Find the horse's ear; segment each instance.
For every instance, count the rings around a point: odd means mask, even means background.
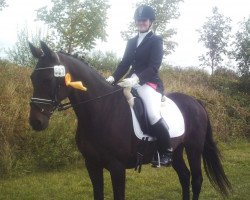
[[[43,51],[40,49],[35,47],[32,43],[28,42],[30,50],[32,54],[35,58],[39,58],[43,55]]]
[[[49,48],[45,42],[41,41],[40,40],[40,44],[43,51],[45,55],[50,56],[54,55],[53,54],[53,51]]]

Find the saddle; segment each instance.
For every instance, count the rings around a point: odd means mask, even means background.
[[[140,141],[137,148],[137,160],[136,169],[139,167],[138,171],[140,172],[143,158],[144,150],[145,152],[145,147],[148,143],[156,140],[156,138],[152,136],[149,122],[147,113],[142,100],[135,89],[128,88],[124,88],[123,91],[131,110],[133,124],[134,132],[137,137]],[[169,129],[170,138],[181,137],[184,133],[185,129],[185,125],[183,116],[180,110],[174,101],[164,95],[161,104],[161,115],[168,125]]]
[[[132,116],[134,131],[136,136],[141,140],[145,137],[149,137],[149,141],[155,141],[155,139],[152,135],[151,133],[149,121],[147,115],[146,110],[142,101],[142,100],[137,93],[135,89],[128,88],[124,88],[124,96],[125,96],[130,107],[131,112]],[[170,139],[171,138],[177,137],[182,136],[185,130],[185,126],[184,119],[182,113],[176,103],[171,99],[165,96],[162,97],[161,108],[161,115],[167,124],[169,128]]]
[[[145,108],[144,104],[136,89],[132,88],[131,91],[132,96],[133,94],[134,100],[134,104],[133,106],[134,112],[141,128],[142,132],[147,135],[150,135],[150,126],[146,109]]]

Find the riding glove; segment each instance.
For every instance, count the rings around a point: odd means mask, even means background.
[[[123,79],[120,83],[118,83],[119,86],[124,87],[132,87],[140,82],[139,81],[138,75],[137,77],[134,73],[131,77],[132,78],[127,78]]]
[[[110,76],[105,80],[111,84],[115,81],[113,76]]]

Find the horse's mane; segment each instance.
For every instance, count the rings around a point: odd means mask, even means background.
[[[94,67],[87,61],[86,62],[86,58],[83,56],[81,56],[77,54],[71,54],[66,52],[62,50],[60,50],[59,53],[69,56],[78,60],[82,62],[86,65],[87,65],[92,68]]]
[[[92,64],[88,62],[84,56],[81,56],[77,54],[71,54],[66,52],[62,50],[61,50],[58,52],[64,55],[68,56],[75,59],[79,61],[88,67],[97,74],[103,78],[104,78],[100,72],[92,65],[90,65]]]
[[[61,50],[57,52],[60,53],[71,58],[75,59],[84,65],[88,67],[88,69],[92,71],[100,80],[107,85],[107,82],[106,82],[105,78],[102,73],[101,73],[92,65],[87,61],[86,62],[86,58],[82,56],[80,56],[77,54],[71,54]]]

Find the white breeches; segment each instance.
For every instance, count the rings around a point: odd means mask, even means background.
[[[161,105],[161,101],[162,95],[150,86],[146,84],[145,84],[141,86],[138,85],[134,87],[137,91],[143,102],[146,108],[147,114],[149,119],[149,123],[152,125],[159,121],[159,120],[161,117],[160,111]]]

